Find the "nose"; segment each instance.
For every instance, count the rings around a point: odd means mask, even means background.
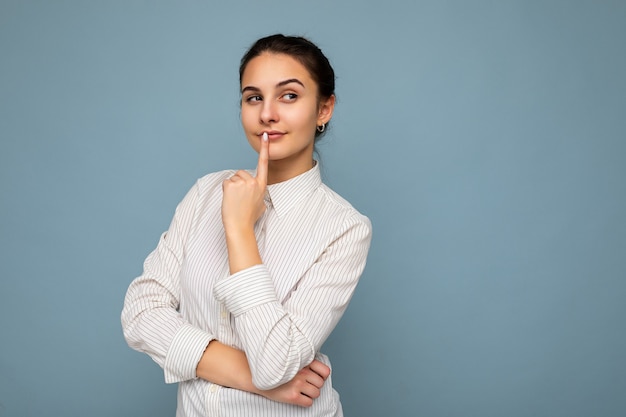
[[[260,116],[261,120],[261,123],[268,125],[277,122],[279,119],[277,105],[279,103],[275,103],[271,100],[267,100],[263,102]]]

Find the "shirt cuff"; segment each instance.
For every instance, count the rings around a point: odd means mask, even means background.
[[[221,303],[236,317],[256,307],[264,304],[278,301],[276,295],[274,286],[267,268],[264,264],[259,264],[238,272],[228,277],[222,278],[217,281],[214,287],[214,293],[217,300]]]
[[[214,339],[210,334],[186,323],[178,330],[171,343],[165,359],[164,369],[165,383],[175,383],[188,380],[197,379],[196,370],[199,362],[210,341]]]

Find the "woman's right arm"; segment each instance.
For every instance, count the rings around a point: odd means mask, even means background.
[[[245,352],[223,344],[216,340],[212,340],[209,344],[198,364],[196,371],[198,377],[213,383],[254,393],[275,401],[307,407],[312,405],[314,400],[319,397],[321,388],[330,374],[330,368],[323,363],[316,360],[296,374],[294,378],[289,382],[271,390],[262,391],[256,388],[252,382],[252,376]]]
[[[262,391],[254,387],[248,362],[244,352],[223,344],[216,340],[214,335],[189,324],[178,312],[180,288],[179,275],[184,252],[184,245],[193,222],[198,194],[197,184],[187,194],[178,206],[170,227],[161,237],[156,249],[146,258],[143,274],[131,283],[127,292],[121,317],[124,335],[130,347],[147,354],[163,368],[166,383],[175,383],[199,377],[214,383],[262,395],[272,400],[304,406],[310,405],[312,398],[319,396],[319,390],[331,370],[323,363],[315,361],[305,368],[291,381],[273,390]]]

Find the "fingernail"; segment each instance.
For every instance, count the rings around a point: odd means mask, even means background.
[[[266,132],[264,132],[262,138],[264,142],[267,142],[268,140],[268,133]]]

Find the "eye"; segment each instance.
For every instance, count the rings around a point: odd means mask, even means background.
[[[257,95],[252,95],[244,98],[244,101],[249,103],[258,102],[262,101],[262,100],[261,96]]]
[[[294,101],[298,98],[298,95],[294,93],[287,93],[282,96],[282,97],[284,101],[289,101],[287,102]]]

